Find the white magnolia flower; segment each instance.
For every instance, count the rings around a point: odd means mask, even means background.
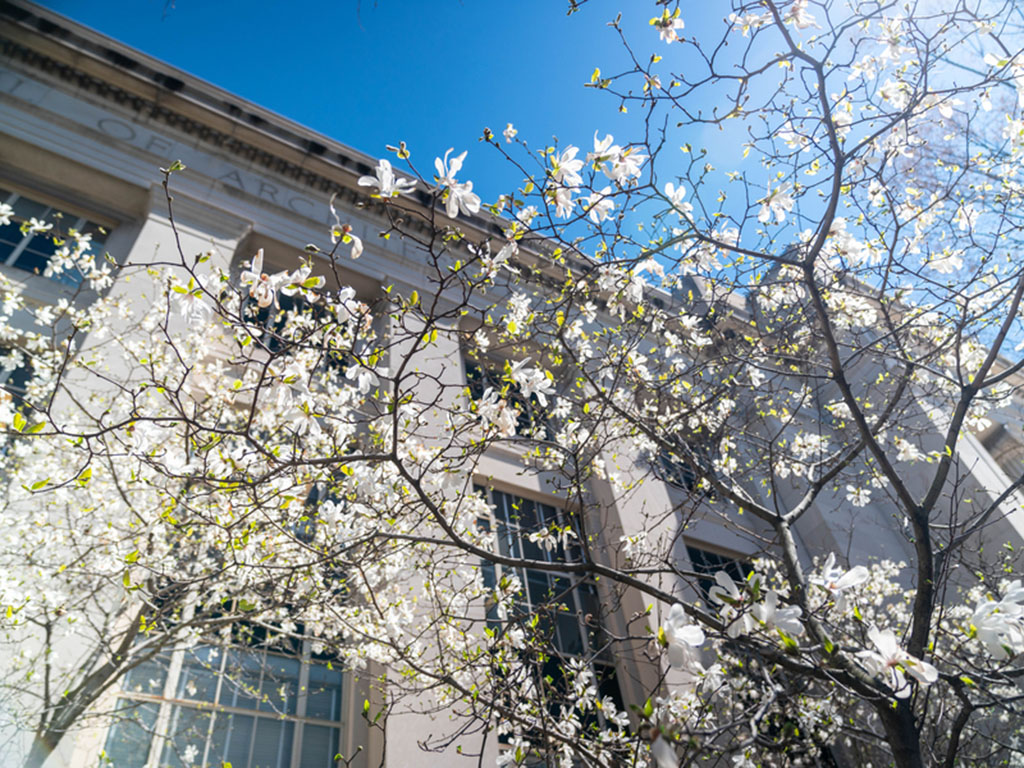
[[[348,367],[345,374],[346,378],[352,381],[356,382],[356,388],[361,395],[367,394],[371,389],[379,384],[379,379],[374,370],[355,364]]]
[[[175,292],[174,297],[180,313],[187,324],[192,325],[201,325],[210,318],[212,309],[203,299],[203,292],[196,287],[183,293]]]
[[[53,227],[53,223],[48,223],[34,217],[22,225],[22,230],[28,233],[35,234],[44,233],[50,231]]]
[[[712,586],[709,592],[709,599],[721,606],[719,610],[723,618],[731,622],[727,628],[726,633],[731,638],[735,638],[742,634],[748,634],[753,627],[753,618],[746,608],[746,604],[748,596],[724,571],[718,571],[715,575],[716,586]]]
[[[582,178],[579,173],[585,161],[575,158],[580,148],[570,145],[561,154],[552,156],[552,163],[551,176],[554,181],[565,186],[577,187],[582,183]]]
[[[511,122],[508,123],[503,131],[503,135],[505,139],[506,143],[511,143],[517,134],[518,132]]]
[[[670,664],[675,667],[686,670],[692,670],[695,666],[699,666],[699,660],[695,650],[705,642],[705,635],[701,627],[690,623],[682,606],[677,603],[672,606],[662,626],[667,644],[667,653]]]
[[[598,139],[598,132],[595,130],[594,139],[594,150],[586,155],[586,163],[593,164],[596,170],[601,164],[610,159],[617,156],[621,153],[621,149],[618,145],[614,145],[614,140],[611,134],[607,134],[604,139]]]
[[[472,192],[473,182],[469,181],[463,183],[450,186],[446,203],[446,214],[453,219],[460,212],[464,215],[473,215],[479,211],[481,202],[479,196]]]
[[[846,485],[846,498],[854,507],[862,507],[870,503],[871,497],[871,493],[869,489],[865,488],[861,488],[851,485]]]
[[[610,162],[605,164],[604,172],[607,177],[619,184],[624,184],[632,179],[639,177],[641,173],[641,167],[647,156],[632,148],[626,148],[611,158]]]
[[[798,29],[804,29],[812,27],[816,27],[820,28],[813,15],[808,12],[807,7],[807,0],[794,0],[786,14],[784,21],[791,23]]]
[[[1021,580],[1015,580],[1009,584],[1002,599],[997,601],[984,598],[977,604],[971,620],[976,637],[996,659],[1006,659],[1024,651],[1024,587]]]
[[[749,13],[741,15],[734,13],[730,13],[728,19],[734,30],[740,31],[743,36],[747,37],[751,31],[771,23],[772,19],[770,13],[766,12],[761,14],[753,13]]]
[[[791,184],[787,182],[773,189],[770,188],[767,195],[759,201],[762,205],[758,215],[758,220],[763,224],[767,223],[774,215],[776,223],[781,223],[785,220],[787,212],[791,211],[794,206],[794,199],[790,192]]]
[[[953,251],[946,249],[942,253],[933,255],[931,258],[923,259],[923,263],[928,267],[941,274],[952,274],[963,267],[962,251]]]
[[[417,181],[409,179],[402,179],[395,174],[388,159],[380,159],[376,168],[374,176],[361,176],[358,181],[359,186],[368,186],[377,187],[377,196],[385,198],[411,193],[415,188]]]
[[[549,190],[550,197],[556,208],[556,216],[563,218],[567,218],[571,215],[575,205],[575,201],[572,196],[574,191],[571,187],[560,186]]]
[[[679,16],[680,12],[678,8],[671,15],[666,7],[661,17],[655,17],[650,20],[650,25],[655,27],[659,32],[660,39],[669,43],[675,42],[680,40],[678,33],[685,27],[683,20]]]
[[[493,427],[499,436],[509,438],[515,436],[519,411],[508,404],[506,400],[500,397],[498,392],[489,387],[485,391],[483,395],[476,404],[477,413],[481,421]]]
[[[664,193],[669,200],[674,209],[680,217],[689,219],[693,209],[692,205],[683,201],[687,194],[686,188],[682,185],[676,187],[673,183],[669,182],[665,184]]]
[[[585,209],[588,213],[591,220],[595,223],[599,223],[611,217],[611,212],[614,208],[614,201],[609,197],[612,191],[610,186],[605,186],[602,190],[596,191],[584,198],[585,202]]]
[[[0,226],[5,226],[11,223],[14,211],[13,207],[4,202],[0,202]]]
[[[891,629],[881,630],[873,626],[866,632],[876,650],[864,650],[857,653],[861,660],[871,674],[884,677],[897,698],[908,698],[911,692],[904,673],[909,673],[923,685],[929,685],[938,679],[938,671],[930,664],[914,657],[901,648],[897,639]]]
[[[455,218],[460,212],[465,215],[472,215],[478,213],[481,202],[479,196],[472,192],[473,185],[471,181],[460,183],[455,180],[455,176],[461,168],[468,151],[465,151],[449,160],[450,153],[454,150],[450,147],[445,154],[444,159],[435,157],[435,166],[439,188],[447,188],[446,203],[446,213],[451,218]]]
[[[899,437],[895,437],[893,443],[897,450],[897,460],[902,461],[917,461],[924,458],[924,453],[915,445],[909,440]]]
[[[319,288],[323,286],[325,282],[324,277],[310,277],[312,270],[312,265],[306,264],[293,272],[284,276],[280,290],[281,295],[290,296],[310,290]]]
[[[449,159],[454,148],[449,148],[446,152],[443,158],[435,158],[435,169],[437,173],[437,179],[439,186],[443,187],[450,186],[456,183],[455,177],[461,168],[469,151],[464,151],[458,155]]]
[[[553,378],[550,373],[538,368],[529,368],[525,367],[530,360],[527,358],[522,361],[512,364],[510,368],[510,375],[513,380],[518,385],[523,396],[527,398],[534,394],[542,407],[547,407],[548,403],[547,397],[555,394]]]
[[[259,249],[257,255],[253,258],[249,268],[241,272],[240,278],[242,286],[249,286],[249,296],[256,300],[258,307],[265,308],[277,303],[276,288],[279,281],[263,272],[263,265],[264,253],[263,249]]]
[[[352,259],[358,259],[364,250],[362,240],[353,233],[353,228],[351,224],[346,224],[342,226],[336,226],[332,228],[331,233],[332,244],[340,241],[346,244],[351,244],[351,250],[350,254]]]
[[[803,626],[799,619],[802,614],[802,608],[795,606],[778,608],[778,593],[774,590],[769,590],[763,603],[754,606],[752,610],[754,617],[769,629],[776,628],[791,636],[798,636],[803,634],[804,630]]]
[[[846,601],[846,596],[844,592],[867,581],[870,575],[868,569],[863,566],[857,566],[847,571],[836,565],[836,558],[834,553],[830,553],[822,566],[820,574],[810,576],[809,581],[822,587],[831,593],[836,602],[836,608],[841,612],[845,611]]]
[[[510,261],[518,252],[519,248],[515,240],[509,240],[502,245],[496,254],[492,254],[488,243],[482,249],[470,246],[470,250],[479,254],[481,266],[488,277],[492,279],[503,269],[513,274],[519,274],[519,270],[511,265]]]
[[[531,205],[530,206],[526,206],[516,212],[515,216],[516,220],[524,226],[529,227],[534,219],[538,214],[537,208]]]

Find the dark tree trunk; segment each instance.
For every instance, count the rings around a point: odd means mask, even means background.
[[[52,735],[48,734],[42,737],[37,735],[33,742],[31,749],[23,767],[25,768],[41,768],[47,759],[55,749],[57,745],[57,741],[53,740]]]
[[[920,746],[920,734],[909,701],[899,701],[895,709],[885,702],[878,704],[878,711],[884,727],[896,768],[925,768]]]

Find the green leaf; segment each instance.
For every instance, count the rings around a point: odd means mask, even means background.
[[[125,562],[129,564],[135,563],[138,559],[139,555],[138,549],[129,554],[125,558]]]
[[[642,710],[643,714],[646,718],[650,718],[653,714],[653,705],[650,699],[647,699]]]
[[[791,637],[780,629],[776,628],[782,640],[785,647],[788,651],[796,651],[799,647],[797,642]]]
[[[25,417],[19,412],[15,412],[12,423],[13,429],[17,432],[22,432],[27,423]]]

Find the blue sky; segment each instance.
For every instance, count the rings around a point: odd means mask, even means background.
[[[596,128],[625,138],[638,116],[618,114],[614,97],[583,87],[597,65],[607,74],[626,68],[623,49],[614,30],[606,25],[621,9],[630,11],[623,25],[648,50],[659,40],[646,21],[659,10],[652,2],[592,0],[569,18],[564,0],[517,0],[504,4],[474,0],[321,0],[287,4],[265,0],[178,0],[166,10],[162,0],[45,0],[49,8],[369,154],[385,156],[384,144],[407,140],[422,174],[431,173],[433,157],[450,147],[470,150],[462,177],[472,179],[486,201],[520,181],[492,149],[477,143],[485,125],[498,132],[511,120],[532,146],[541,146],[553,137],[588,148]],[[687,10],[688,30],[694,25],[697,11]]]

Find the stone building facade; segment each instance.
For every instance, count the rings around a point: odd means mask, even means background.
[[[173,244],[159,168],[181,159],[190,171],[175,178],[175,224],[185,253],[214,250],[235,265],[263,247],[270,260],[319,240],[333,220],[327,203],[333,196],[366,244],[364,257],[345,266],[347,280],[366,296],[377,294],[389,284],[408,291],[424,284],[425,275],[414,250],[400,239],[379,240],[372,210],[360,206],[359,176],[369,173],[376,160],[41,8],[22,2],[0,5],[0,198],[26,217],[61,209],[80,226],[106,230],[103,248],[120,259],[142,264]],[[292,690],[291,698],[271,713],[243,689],[226,687],[211,670],[227,664],[247,665],[242,649],[238,658],[174,654],[133,672],[111,696],[135,703],[146,727],[160,735],[181,727],[205,728],[204,755],[240,766],[327,768],[335,751],[357,743],[367,744],[364,765],[408,766],[462,764],[451,754],[427,756],[417,747],[434,729],[427,716],[395,715],[387,727],[402,737],[390,739],[385,757],[378,737],[366,733],[355,714],[366,692],[341,673],[315,661],[308,649],[298,649],[297,658],[272,657],[250,665],[252,689]],[[838,504],[818,507],[802,521],[800,535],[808,554],[837,550],[856,556],[905,558],[906,539],[892,534],[893,522],[881,508],[858,509],[856,526],[850,509]],[[181,758],[162,739],[117,725],[68,735],[47,765],[87,768],[104,748],[118,766],[181,765]],[[965,440],[963,459],[982,488],[997,495],[1022,465],[1022,413],[1005,411],[987,432]],[[735,567],[756,550],[756,544],[711,515],[694,520],[680,541],[679,562],[698,570]],[[22,285],[28,301],[54,303],[69,286],[37,274],[46,254],[28,240],[0,235],[0,271]],[[480,467],[498,507],[522,498],[555,515],[558,504],[538,480],[523,479],[516,455],[495,453]],[[630,500],[608,512],[625,532],[636,527],[640,510],[672,508],[681,484],[645,483]],[[1010,495],[998,537],[1024,542],[1024,499]],[[466,377],[459,349],[451,348],[452,376]],[[19,749],[16,739],[6,741],[12,755]]]

